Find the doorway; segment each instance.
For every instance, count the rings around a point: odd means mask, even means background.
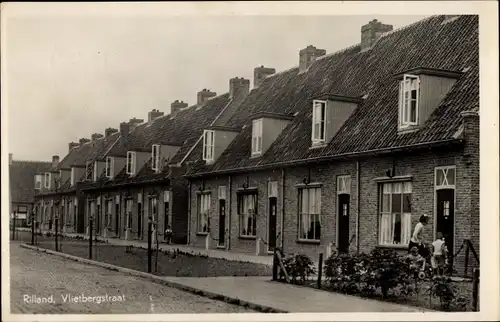
[[[435,228],[435,233],[440,232],[443,234],[449,255],[454,253],[454,248],[455,238],[454,233],[455,229],[454,224],[455,200],[455,173],[456,171],[455,166],[446,166],[442,167],[436,167],[435,172],[436,205]],[[450,265],[452,265],[452,258],[450,258]]]
[[[351,178],[349,175],[337,176],[337,249],[339,253],[349,253],[349,246],[350,242],[349,238],[350,228],[349,230],[350,206],[350,200]]]

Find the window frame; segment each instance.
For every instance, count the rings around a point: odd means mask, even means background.
[[[93,170],[92,174],[93,178],[93,181],[97,181],[98,177],[98,163],[96,160],[93,164]]]
[[[252,142],[251,146],[252,146],[251,150],[252,156],[261,155],[263,150],[262,144],[263,140],[263,119],[261,118],[262,119],[257,119],[252,121]]]
[[[107,156],[106,159],[106,163],[105,176],[110,179],[113,178],[114,166],[114,158],[110,156]]]
[[[209,162],[213,162],[214,160],[215,144],[214,146],[215,135],[215,131],[213,130],[204,130],[203,137],[203,149],[202,156],[204,161]]]
[[[211,200],[211,193],[209,192],[198,193],[197,200],[197,225],[196,230],[197,234],[202,235],[209,234],[210,230],[210,226]],[[202,216],[206,217],[205,221],[202,221]]]
[[[325,100],[313,100],[312,117],[311,139],[313,145],[320,145],[326,143],[326,123],[327,101]],[[317,111],[318,108],[321,108],[321,112],[319,114]],[[316,126],[318,126],[317,132],[316,131]]]
[[[419,118],[420,88],[420,77],[417,75],[408,74],[404,74],[403,79],[399,83],[399,125],[402,129],[418,125]],[[412,104],[413,100],[415,103],[415,120],[411,120],[411,116]],[[416,95],[415,100],[410,96],[415,89]],[[408,93],[408,96],[405,94]]]
[[[258,190],[252,190],[248,191],[242,191],[238,193],[237,198],[237,209],[239,225],[239,238],[249,238],[254,239],[257,235],[256,231],[257,229],[257,224],[256,222],[258,214]],[[253,214],[249,214],[242,212],[242,208],[244,204],[244,199],[249,197],[253,195],[254,201],[253,210]],[[245,227],[249,228],[248,225],[243,225],[243,219],[252,217],[252,223],[251,227],[253,231],[251,235],[247,232],[243,233]]]
[[[76,168],[74,167],[71,168],[70,178],[70,182],[71,186],[74,186],[76,183]]]
[[[93,178],[93,162],[91,161],[87,161],[86,163],[86,167],[85,180],[87,181],[91,181]]]
[[[44,185],[43,175],[39,174],[36,174],[35,177],[35,189],[38,190],[42,189]]]
[[[51,188],[51,173],[47,172],[45,173],[44,174],[44,188],[49,189]]]
[[[306,187],[299,187],[297,193],[298,197],[297,201],[298,225],[298,242],[306,242],[321,243],[321,230],[322,226],[321,222],[322,212],[321,206],[322,192],[322,186],[314,186],[310,187],[304,186]],[[316,236],[316,232],[313,228],[313,238],[306,237],[304,238],[301,230],[303,223],[303,218],[306,214],[309,218],[308,222],[311,223],[311,216],[317,216],[317,222],[319,222],[319,236]],[[315,199],[319,195],[319,204],[317,199],[316,201],[315,210],[317,210],[316,213],[305,213],[302,211],[303,207],[303,201],[304,191],[307,191],[308,199],[308,204],[310,204],[309,200],[310,196],[310,190],[316,190]],[[306,209],[310,209],[309,205]]]
[[[136,152],[134,151],[127,151],[126,169],[126,173],[129,175],[135,175],[136,171]]]
[[[413,182],[409,179],[404,181],[396,181],[384,182],[379,184],[378,230],[378,245],[384,247],[399,247],[403,248],[407,246],[411,238],[412,230],[412,222],[411,224],[412,214],[413,188]],[[382,228],[384,215],[390,215],[389,219],[392,221],[390,234],[393,236],[391,244],[382,240],[383,236]],[[400,216],[400,237],[401,239],[399,244],[393,242],[395,233],[394,229],[395,221],[395,217],[398,213]],[[398,194],[401,196],[400,206],[401,208],[397,213],[393,209],[393,196]],[[388,203],[389,209],[388,211],[384,211],[384,195],[389,195]],[[409,212],[405,212],[405,194],[409,194],[409,204],[408,202]],[[406,219],[409,226],[406,226],[407,240],[403,240],[404,236],[404,228],[403,226]],[[401,191],[397,194],[394,190],[394,186],[399,184],[401,185]],[[384,186],[390,185],[390,194],[384,193]],[[409,192],[405,190],[405,184],[409,184],[410,190]]]
[[[158,144],[153,144],[152,147],[151,157],[152,157],[151,169],[156,172],[159,172],[160,168],[160,145]]]

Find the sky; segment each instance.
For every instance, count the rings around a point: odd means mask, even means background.
[[[102,13],[93,15],[33,14],[8,17],[5,22],[5,40],[1,58],[5,60],[6,99],[8,136],[8,149],[15,160],[50,160],[53,155],[66,156],[69,142],[85,137],[89,139],[92,133],[103,133],[107,127],[119,128],[119,124],[134,117],[146,120],[148,112],[155,108],[169,114],[170,103],[178,99],[191,104],[196,104],[196,93],[205,88],[224,95],[228,90],[230,77],[245,77],[253,83],[253,68],[263,65],[281,71],[298,66],[299,50],[309,45],[326,50],[328,54],[360,42],[360,27],[374,18],[397,29],[427,16],[386,16],[382,15],[362,16],[296,16],[236,15],[230,16],[172,15],[165,11],[152,16],[139,14],[123,16]]]

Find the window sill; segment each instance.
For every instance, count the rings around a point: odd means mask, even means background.
[[[199,236],[208,236],[208,232],[197,232],[196,235]]]
[[[248,240],[255,240],[256,238],[256,236],[245,236],[241,235],[240,234],[239,239]]]
[[[313,244],[318,245],[322,242],[319,240],[310,240],[302,239],[298,239],[296,242],[300,244]]]
[[[327,146],[327,143],[325,142],[321,142],[323,143],[312,143],[311,147],[309,148],[310,150],[313,149],[323,148]]]
[[[381,244],[377,245],[377,248],[395,249],[408,249],[408,244],[399,244],[389,245],[391,244],[385,245],[379,245]]]
[[[419,125],[408,125],[410,126],[400,127],[398,129],[398,134],[404,134],[411,133],[415,132],[419,130]]]
[[[251,159],[258,158],[262,156],[262,152],[258,152],[260,153],[252,153],[251,155]]]

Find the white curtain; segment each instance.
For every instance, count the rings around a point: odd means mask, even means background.
[[[304,189],[303,189],[301,194],[302,198],[302,208],[301,206],[302,221],[301,238],[306,239],[310,220],[309,219],[309,195],[308,190]]]
[[[380,232],[380,243],[383,244],[392,244],[393,239],[392,220],[392,214],[388,213],[384,213],[381,215]]]

